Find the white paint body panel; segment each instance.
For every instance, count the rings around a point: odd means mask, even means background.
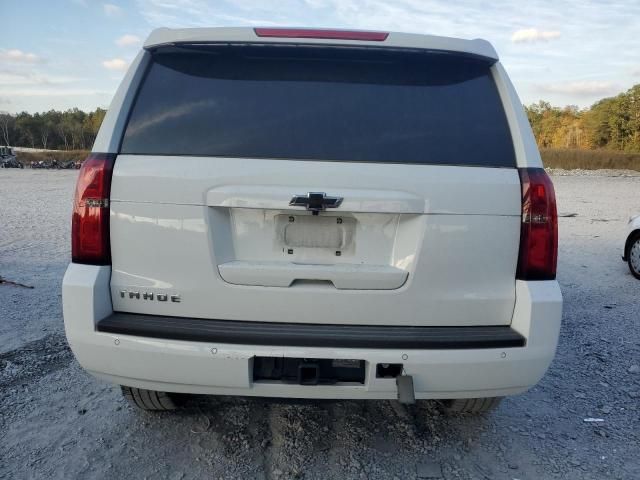
[[[626,254],[625,249],[627,241],[632,234],[637,231],[640,231],[640,214],[632,216],[629,220],[627,227],[625,238],[622,248],[622,257],[626,259]]]
[[[124,77],[113,98],[101,125],[92,149],[93,152],[115,153],[119,150],[121,134],[125,127],[130,109],[135,97],[137,86],[141,80],[148,64],[151,55],[143,49],[135,58],[130,65]]]
[[[515,301],[515,277],[520,231],[520,183],[516,169],[274,160],[120,155],[116,161],[111,192],[112,297],[115,310],[135,313],[255,321],[353,324],[456,325],[509,325]],[[317,190],[345,198],[345,207],[321,213],[319,217],[344,218],[356,222],[353,238],[336,257],[334,248],[294,248],[291,255],[281,237],[278,219],[290,215],[311,215],[302,208],[288,206],[291,195]],[[146,302],[120,295],[121,290],[181,295],[182,302],[174,304]],[[242,185],[243,208],[225,205],[228,185]],[[371,268],[382,268],[391,278],[371,280]],[[247,279],[250,262],[261,266],[253,280]],[[393,205],[375,201],[376,197],[400,199]],[[349,203],[348,194],[357,191],[354,186],[361,186],[360,196]],[[258,209],[262,204],[279,210]],[[388,213],[413,210],[421,213]]]
[[[639,214],[630,218],[627,226],[627,233],[625,238],[629,237],[633,232],[640,230],[640,214]]]
[[[516,282],[517,299],[515,304],[512,327],[526,337],[526,346],[521,348],[462,350],[419,350],[322,348],[237,345],[165,340],[95,332],[95,324],[109,314],[109,267],[98,267],[70,264],[63,282],[63,306],[66,332],[71,347],[80,364],[97,377],[118,384],[163,391],[208,394],[314,398],[397,399],[395,380],[375,378],[375,363],[403,363],[406,373],[413,376],[416,398],[455,398],[497,396],[521,393],[536,383],[544,374],[555,354],[562,311],[562,298],[557,282]],[[251,381],[252,360],[253,356],[277,356],[318,358],[364,359],[367,363],[365,385],[303,386]]]
[[[517,167],[542,168],[543,166],[540,154],[530,125],[522,104],[513,85],[501,64],[498,62],[492,66],[492,74],[504,107],[514,146]]]
[[[350,212],[451,214],[520,216],[520,185],[517,170],[510,168],[490,168],[455,166],[279,160],[273,159],[244,159],[217,157],[196,157],[133,155],[119,155],[115,165],[111,194],[111,202],[135,202],[251,208],[274,208],[303,211],[300,207],[288,207],[292,195],[317,191],[345,197],[343,204],[338,210],[328,210],[327,213]],[[236,197],[232,197],[228,192],[230,186],[241,190]],[[385,199],[393,199],[395,204],[388,205]]]

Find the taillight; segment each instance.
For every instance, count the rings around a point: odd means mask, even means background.
[[[112,171],[116,155],[108,153],[91,153],[82,164],[76,186],[72,223],[72,262],[77,263],[97,265],[106,265],[111,264],[109,222],[109,203]]]
[[[337,30],[323,29],[307,29],[285,28],[254,28],[254,31],[258,37],[302,38],[323,39],[329,39],[369,41],[384,41],[388,36],[389,32],[365,31]]]
[[[558,239],[557,214],[554,186],[543,168],[524,168],[519,170],[522,195],[522,209],[521,232],[519,258],[517,272],[517,278],[523,280],[552,280],[556,278]]]

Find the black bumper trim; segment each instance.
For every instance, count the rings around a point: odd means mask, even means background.
[[[416,349],[470,349],[524,347],[526,338],[508,326],[440,327],[313,324],[280,323],[264,322],[220,320],[144,315],[117,312],[98,322],[97,330],[101,332],[144,337],[203,342],[254,345],[351,348]]]

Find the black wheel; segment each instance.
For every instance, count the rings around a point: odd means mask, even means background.
[[[635,278],[640,279],[640,232],[635,232],[630,238],[627,244],[627,250],[626,255],[629,268],[632,274]]]
[[[176,395],[164,392],[155,391],[124,386],[121,386],[122,393],[125,399],[132,405],[141,409],[149,411],[169,411],[174,410],[179,407],[178,397]]]
[[[500,404],[502,397],[487,397],[485,398],[470,398],[446,400],[441,403],[444,411],[448,414],[475,414],[484,413],[493,410]]]

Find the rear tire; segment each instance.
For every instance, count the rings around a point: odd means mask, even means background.
[[[630,270],[632,274],[635,278],[640,279],[640,233],[636,232],[630,239],[628,245],[628,249],[626,253],[628,265]]]
[[[179,407],[179,403],[176,396],[169,393],[136,388],[133,387],[121,386],[122,393],[125,399],[132,405],[143,410],[150,411],[172,411]]]
[[[445,413],[454,415],[457,414],[478,414],[487,412],[495,409],[499,405],[502,400],[502,397],[488,397],[484,398],[471,398],[446,400],[442,402],[443,409]]]

